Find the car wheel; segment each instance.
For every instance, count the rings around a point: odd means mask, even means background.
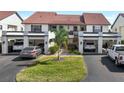
[[[118,59],[115,59],[115,64],[116,66],[120,66],[119,62],[118,64]]]
[[[107,55],[109,58],[109,53],[107,51]]]

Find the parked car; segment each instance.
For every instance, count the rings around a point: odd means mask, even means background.
[[[41,48],[37,46],[29,46],[31,47],[27,47],[23,49],[20,53],[20,57],[23,58],[37,58],[37,56],[39,56],[42,52]]]
[[[115,64],[118,65],[124,64],[124,45],[113,45],[112,48],[108,49],[107,50],[107,54],[110,58],[114,60]]]
[[[84,50],[88,50],[93,51],[95,52],[96,48],[95,43],[93,42],[85,42],[84,46]]]
[[[23,42],[15,42],[13,46],[13,51],[19,51],[20,49],[20,52],[23,48]]]

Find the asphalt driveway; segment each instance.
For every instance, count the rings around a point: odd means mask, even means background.
[[[114,64],[114,62],[113,62],[105,55],[85,55],[84,57],[88,70],[88,75],[86,79],[83,81],[88,82],[124,82],[124,66],[118,67],[117,68]]]
[[[21,59],[16,55],[9,55],[1,56],[0,54],[0,82],[14,82],[15,81],[15,77],[18,72],[22,69],[28,65],[32,64],[33,61],[34,63],[34,60],[30,59]]]

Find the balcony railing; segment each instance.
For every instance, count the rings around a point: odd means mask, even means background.
[[[39,32],[25,31],[2,31],[2,35],[5,36],[5,35],[8,36],[26,36],[24,35],[31,36],[39,36],[48,35],[48,32]]]
[[[71,35],[78,36],[78,31],[72,31],[68,32],[68,35]]]
[[[115,32],[85,32],[79,31],[78,36],[83,37],[121,37],[121,35],[119,33]]]

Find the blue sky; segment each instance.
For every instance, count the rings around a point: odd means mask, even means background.
[[[96,12],[99,12],[104,14],[107,19],[108,19],[111,24],[113,23],[119,13],[124,13],[124,11],[53,11],[56,12],[59,14],[71,14],[80,15],[85,12],[94,12],[92,13]],[[25,19],[34,13],[33,11],[18,11],[18,12],[23,19]]]

